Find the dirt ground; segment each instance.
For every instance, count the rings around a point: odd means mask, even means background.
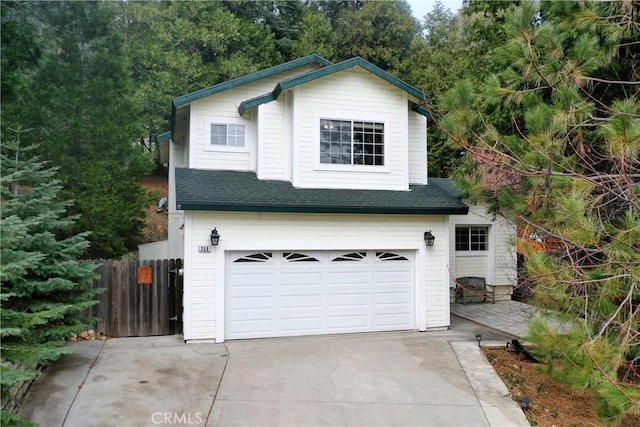
[[[142,178],[137,182],[148,191],[152,192],[153,196],[153,201],[146,209],[146,227],[144,231],[141,243],[149,243],[167,239],[168,237],[168,209],[158,213],[158,203],[162,197],[168,197],[168,179],[166,176],[153,174]]]
[[[527,362],[522,355],[509,352],[503,348],[484,348],[483,351],[495,370],[516,400],[522,397],[527,397],[531,399],[530,408],[524,412],[532,426],[550,427],[603,426],[608,425],[597,417],[596,396],[593,392],[577,390],[567,385],[556,383],[543,373],[544,365]],[[640,419],[630,419],[621,425],[627,427],[639,425]]]
[[[525,360],[521,355],[509,352],[504,348],[495,348],[491,349],[484,349],[485,355],[505,384],[514,398],[529,397],[531,401],[529,409],[524,412],[532,425],[564,427],[581,426],[601,426],[597,418],[593,394],[576,391],[565,385],[555,383],[541,372],[542,366]]]

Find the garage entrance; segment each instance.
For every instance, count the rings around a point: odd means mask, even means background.
[[[225,331],[227,339],[271,337],[415,329],[414,314],[414,269],[413,254],[408,251],[307,251],[229,252],[227,258]]]

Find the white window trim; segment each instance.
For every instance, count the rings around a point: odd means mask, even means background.
[[[209,120],[205,120],[205,128],[204,151],[227,152],[237,152],[246,153],[250,151],[248,148],[248,139],[249,127],[246,122],[226,119],[211,119]],[[237,146],[219,145],[211,144],[211,125],[240,125],[244,126],[244,146]]]
[[[321,171],[337,171],[354,172],[377,173],[389,173],[390,169],[389,164],[390,160],[389,153],[389,122],[383,118],[377,117],[367,117],[355,116],[347,118],[340,118],[329,115],[322,115],[314,118],[314,158],[315,156],[314,170]],[[340,164],[320,163],[320,124],[321,120],[354,121],[372,122],[383,123],[384,127],[384,141],[383,145],[384,149],[384,165],[364,165]]]
[[[492,249],[492,226],[487,224],[457,224],[454,226],[453,241],[453,245],[456,256],[465,257],[487,257],[490,253]],[[471,228],[473,227],[481,227],[487,229],[487,233],[486,242],[488,249],[484,250],[459,250],[455,249],[456,241],[456,228]]]

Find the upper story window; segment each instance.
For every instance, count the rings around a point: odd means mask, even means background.
[[[489,226],[456,226],[455,233],[455,247],[456,251],[487,251],[489,248]]]
[[[244,140],[245,128],[243,124],[211,124],[210,144],[213,146],[221,146],[244,147]]]
[[[326,164],[369,165],[384,166],[384,123],[359,121],[320,119],[320,162]]]

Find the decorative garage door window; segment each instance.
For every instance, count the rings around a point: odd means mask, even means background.
[[[376,257],[381,261],[409,261],[406,257],[396,254],[388,252],[376,252]]]
[[[350,253],[344,254],[333,259],[332,262],[337,261],[360,261],[364,260],[366,256],[366,252],[354,252]]]
[[[233,261],[236,262],[267,262],[271,260],[273,256],[273,254],[269,252],[269,253],[264,252],[266,253],[258,253],[245,256],[239,258]]]
[[[283,257],[286,261],[291,262],[319,262],[319,260],[314,257],[305,254],[284,252]]]

